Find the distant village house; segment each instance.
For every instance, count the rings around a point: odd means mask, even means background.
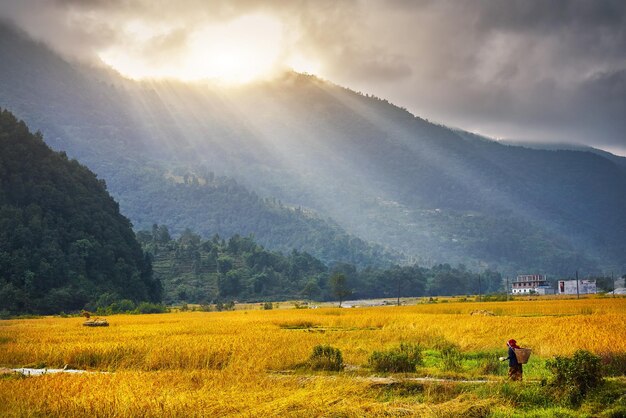
[[[580,294],[593,294],[597,293],[596,280],[559,280],[557,288],[558,294],[567,294],[571,295]]]
[[[537,274],[531,275],[518,275],[516,279],[513,281],[511,290],[512,294],[554,294],[554,290],[547,281],[545,275]]]

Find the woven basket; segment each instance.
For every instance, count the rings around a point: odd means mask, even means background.
[[[530,356],[532,350],[528,348],[522,348],[518,349],[514,349],[514,350],[518,363],[522,364],[526,364],[527,363]]]

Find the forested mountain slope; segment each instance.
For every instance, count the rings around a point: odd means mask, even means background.
[[[383,100],[356,93],[310,76],[290,74],[271,82],[229,89],[203,84],[128,81],[109,71],[92,69],[66,62],[52,52],[5,27],[0,42],[0,104],[9,107],[44,133],[52,145],[80,158],[107,180],[109,187],[135,225],[143,229],[155,222],[169,225],[175,233],[189,227],[207,236],[255,233],[256,240],[270,248],[299,248],[329,261],[356,261],[362,266],[384,252],[353,236],[405,253],[411,260],[428,265],[438,262],[464,263],[474,269],[494,268],[507,273],[530,272],[569,274],[575,271],[626,270],[626,170],[620,159],[592,152],[569,150],[542,150],[504,145],[425,121]],[[263,196],[253,206],[236,199],[241,193],[219,192],[221,186],[232,181],[222,176],[234,178],[243,194]],[[356,243],[346,254],[322,253],[335,238],[316,227],[324,225],[339,234],[337,249]],[[287,232],[275,233],[297,209],[317,219],[314,226],[298,216],[298,226],[286,226]],[[277,208],[267,196],[282,201],[289,214],[275,218],[250,214]],[[308,238],[323,236],[316,244]],[[330,216],[334,222],[320,221]]]
[[[31,134],[25,124],[17,120],[10,112],[0,109],[0,312],[12,314],[29,312],[48,313],[76,310],[106,294],[113,299],[130,299],[136,301],[161,301],[161,286],[158,280],[153,279],[150,260],[146,258],[134,236],[130,222],[120,214],[118,204],[108,195],[103,181],[75,160],[69,160],[65,154],[53,152],[44,142],[40,134]]]
[[[328,218],[292,205],[283,205],[280,201],[260,197],[232,179],[214,174],[216,168],[210,164],[196,165],[178,155],[182,149],[192,155],[201,151],[187,148],[183,139],[171,135],[172,114],[152,115],[141,101],[161,109],[163,104],[151,88],[124,80],[105,71],[70,64],[40,44],[35,43],[11,28],[0,25],[0,105],[5,105],[45,134],[46,141],[55,149],[62,150],[83,162],[105,179],[112,195],[119,201],[123,213],[129,216],[137,229],[148,228],[155,222],[168,225],[175,235],[190,227],[207,237],[217,233],[225,236],[253,234],[260,243],[276,250],[290,251],[294,248],[312,253],[326,262],[342,261],[364,265],[385,265],[400,260],[400,255],[347,233],[342,227]],[[216,148],[202,151],[210,153],[217,162],[222,156]],[[240,145],[242,156],[247,147]],[[171,139],[167,144],[163,140],[164,136]],[[135,95],[127,89],[138,89]]]
[[[345,288],[349,293],[349,297],[355,299],[407,296],[442,295],[501,292],[505,285],[502,277],[498,272],[484,271],[479,274],[470,272],[463,268],[454,268],[445,264],[437,265],[430,269],[414,265],[359,269],[350,264],[339,263],[329,266],[307,253],[294,250],[287,254],[270,251],[257,244],[252,237],[233,236],[226,240],[216,235],[209,240],[204,240],[198,235],[187,229],[178,239],[172,239],[166,226],[153,225],[151,230],[139,231],[137,235],[144,249],[154,256],[154,275],[162,281],[164,288],[164,301],[168,303],[196,303],[205,304],[235,300],[242,301],[259,301],[296,299],[333,300],[337,298],[331,277],[341,275],[345,280]]]

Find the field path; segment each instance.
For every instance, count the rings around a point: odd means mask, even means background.
[[[16,368],[12,369],[8,368],[0,368],[0,374],[4,374],[17,373],[21,374],[25,376],[40,376],[50,374],[64,373],[77,374],[81,374],[88,373],[86,374],[97,373],[108,373],[106,372],[92,371],[73,369],[53,369],[21,368]]]
[[[365,381],[379,385],[392,385],[396,383],[411,382],[429,382],[452,383],[501,383],[503,379],[494,379],[490,380],[486,379],[458,379],[438,378],[425,376],[423,377],[393,377],[371,376],[352,376],[356,380]],[[272,372],[272,376],[279,378],[282,377],[288,377],[299,376],[308,379],[314,379],[333,378],[336,376],[330,375],[302,374],[297,374],[290,370],[284,370],[280,371]],[[343,375],[347,377],[351,375]]]

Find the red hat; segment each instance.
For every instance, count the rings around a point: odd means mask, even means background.
[[[512,348],[520,348],[517,344],[516,340],[514,339],[510,339],[506,344]]]

